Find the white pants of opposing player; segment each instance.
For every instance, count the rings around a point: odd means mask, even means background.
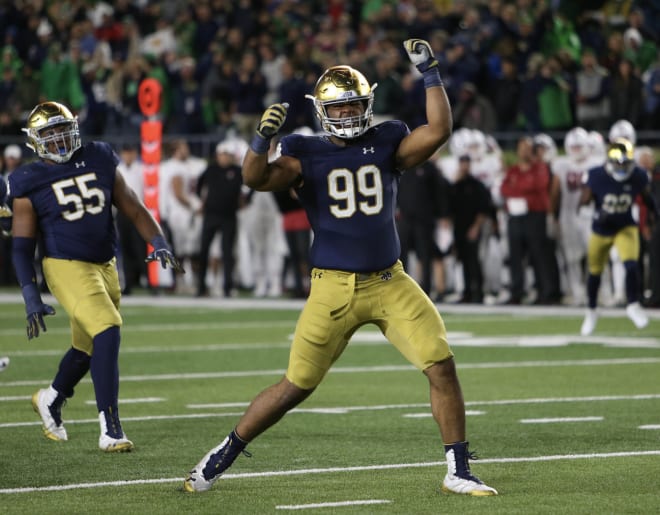
[[[175,217],[168,219],[171,231],[174,248],[177,256],[182,260],[182,264],[187,273],[180,276],[185,286],[190,289],[196,284],[196,279],[193,271],[192,256],[198,255],[200,251],[201,243],[202,215],[189,212],[187,216]]]
[[[572,305],[586,305],[586,292],[585,283],[587,275],[585,260],[587,253],[587,248],[590,231],[591,217],[590,213],[586,212],[582,214],[568,214],[561,212],[559,220],[560,227],[559,244],[559,250],[564,266],[560,267],[561,281],[564,291],[570,291]]]
[[[243,218],[250,248],[251,261],[254,280],[254,295],[258,297],[279,297],[282,293],[282,275],[284,260],[287,250],[287,245],[282,223],[282,217],[275,202],[273,194],[269,192],[255,192]]]

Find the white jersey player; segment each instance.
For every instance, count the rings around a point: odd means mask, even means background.
[[[166,220],[172,233],[172,241],[178,255],[181,259],[185,269],[194,270],[191,259],[199,253],[201,242],[201,231],[202,221],[201,208],[202,202],[196,193],[197,180],[208,165],[205,159],[190,155],[188,143],[184,140],[177,140],[174,144],[172,157],[162,163],[159,176],[160,196],[159,206],[161,214],[161,219]],[[190,289],[191,294],[194,289],[195,280],[193,272],[182,276],[185,282],[184,290]]]
[[[560,254],[564,262],[563,271],[565,285],[571,294],[573,305],[583,305],[586,301],[586,294],[584,286],[585,276],[583,261],[586,256],[592,213],[584,209],[578,211],[579,201],[581,194],[582,182],[593,162],[590,156],[589,136],[587,131],[579,126],[568,131],[564,140],[564,147],[566,155],[555,158],[551,163],[552,173],[558,178],[560,187],[559,214],[559,244]]]

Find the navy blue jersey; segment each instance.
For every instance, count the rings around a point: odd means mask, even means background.
[[[607,173],[604,165],[589,169],[586,184],[591,190],[595,205],[595,211],[596,215],[592,223],[592,231],[597,234],[605,236],[612,236],[625,227],[637,224],[632,215],[632,207],[636,198],[649,184],[649,178],[647,172],[636,166],[628,180],[619,182]]]
[[[119,157],[107,143],[91,142],[76,152],[68,162],[59,164],[46,163],[39,161],[20,166],[10,177],[10,191],[13,198],[28,197],[38,217],[39,229],[43,240],[45,257],[79,260],[98,263],[107,262],[115,255],[116,241],[112,212],[112,194]]]
[[[398,185],[400,174],[395,165],[395,154],[401,141],[409,132],[408,127],[401,121],[388,121],[371,128],[362,137],[349,141],[346,147],[336,145],[324,136],[305,136],[294,134],[284,137],[281,142],[282,154],[300,159],[304,182],[298,192],[302,204],[305,209],[314,233],[310,262],[314,267],[357,272],[370,272],[385,269],[394,263],[400,256],[400,246],[394,218]]]

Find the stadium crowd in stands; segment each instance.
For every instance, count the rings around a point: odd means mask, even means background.
[[[23,160],[35,158],[24,146],[20,130],[30,109],[43,100],[62,101],[78,115],[83,139],[102,138],[119,148],[138,139],[142,117],[137,100],[138,86],[147,77],[156,78],[163,86],[162,118],[165,141],[185,137],[193,155],[212,160],[216,143],[250,138],[265,107],[276,101],[290,104],[282,135],[304,126],[318,131],[312,103],[305,99],[324,68],[340,63],[358,67],[372,83],[378,83],[374,105],[374,121],[399,118],[413,128],[425,122],[422,81],[403,53],[400,42],[411,37],[427,39],[432,44],[452,107],[455,129],[477,129],[513,150],[520,134],[549,134],[560,144],[565,133],[578,126],[607,138],[607,131],[617,120],[627,119],[638,132],[638,143],[655,144],[649,137],[660,130],[660,3],[652,0],[538,0],[310,0],[257,0],[174,2],[139,0],[116,0],[112,2],[40,0],[8,2],[0,8],[0,147],[15,155],[19,143]],[[12,266],[4,259],[0,269]],[[3,176],[8,164],[2,159]]]

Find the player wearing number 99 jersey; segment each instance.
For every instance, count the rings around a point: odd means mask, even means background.
[[[87,372],[91,370],[100,425],[99,449],[108,452],[130,451],[134,446],[122,430],[117,408],[119,383],[118,358],[122,320],[119,310],[120,290],[115,257],[116,242],[112,210],[113,205],[132,221],[143,238],[155,248],[148,259],[160,259],[163,266],[180,267],[171,253],[159,225],[116,170],[118,157],[108,144],[99,142],[81,143],[77,120],[65,105],[54,102],[45,102],[36,106],[27,118],[27,146],[36,152],[41,160],[19,167],[10,177],[10,194],[13,199],[12,257],[26,307],[28,339],[39,336],[40,331],[47,331],[43,315],[55,315],[55,309],[43,303],[36,282],[33,264],[37,236],[43,241],[42,267],[48,287],[69,316],[72,335],[72,346],[64,356],[51,386],[37,391],[32,398],[33,407],[42,420],[44,435],[53,441],[66,441],[68,437],[62,421],[61,409],[66,399],[73,396],[74,388]]]
[[[270,141],[284,123],[288,105],[274,104],[265,111],[243,163],[243,183],[258,191],[296,189],[314,231],[310,296],[298,320],[285,377],[256,396],[232,432],[194,467],[183,486],[188,492],[207,491],[249,443],[312,393],[344,350],[354,332],[363,325],[373,322],[396,348],[429,379],[432,412],[442,435],[448,470],[441,485],[444,491],[481,496],[497,495],[496,490],[484,484],[470,472],[468,445],[465,439],[465,411],[452,353],[448,345],[445,326],[436,308],[416,282],[404,270],[399,259],[400,249],[394,218],[398,178],[403,171],[423,164],[449,137],[451,130],[451,111],[438,70],[438,64],[428,43],[414,38],[403,43],[410,58],[422,74],[426,92],[426,114],[428,123],[410,132],[403,122],[391,121],[372,127],[373,87],[360,72],[346,65],[328,68],[319,79],[311,96],[324,136],[289,135],[281,140],[281,155],[270,163],[267,156]]]

